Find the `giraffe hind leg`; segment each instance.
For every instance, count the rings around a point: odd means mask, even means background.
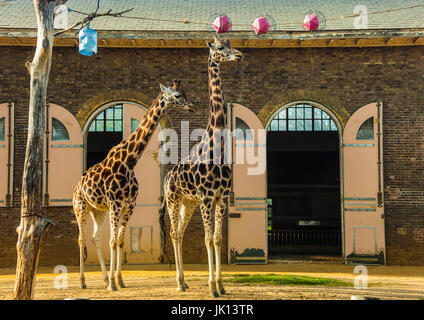
[[[118,234],[117,253],[117,262],[116,277],[120,288],[124,288],[126,287],[123,281],[121,269],[123,256],[123,251],[125,232],[128,221],[133,212],[134,206],[131,206],[125,213],[121,220],[121,222]]]
[[[225,294],[226,292],[223,286],[222,274],[221,269],[221,257],[222,235],[222,223],[227,207],[226,203],[222,202],[216,204],[215,211],[215,221],[214,244],[215,253],[216,267],[216,284],[218,291],[221,295]]]

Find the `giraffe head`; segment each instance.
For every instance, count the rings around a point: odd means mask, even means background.
[[[228,39],[221,40],[218,36],[214,35],[214,42],[205,41],[210,50],[210,56],[212,60],[216,62],[235,61],[242,61],[244,55],[240,51],[232,47]]]
[[[178,109],[187,110],[191,112],[196,112],[195,106],[187,100],[187,97],[184,90],[180,87],[181,80],[173,80],[173,87],[167,87],[161,84],[160,85],[163,94],[163,98],[165,102],[164,109],[170,106]]]

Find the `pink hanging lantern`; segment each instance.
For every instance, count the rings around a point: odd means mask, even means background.
[[[256,35],[265,34],[269,31],[271,25],[265,17],[255,19],[252,25],[252,27]]]
[[[213,24],[213,28],[215,29],[218,34],[225,33],[229,31],[231,27],[231,24],[229,18],[226,16],[220,16],[216,18]]]
[[[320,22],[318,16],[313,14],[307,14],[303,22],[303,26],[306,31],[315,31],[318,29]]]

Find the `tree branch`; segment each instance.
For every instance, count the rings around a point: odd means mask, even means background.
[[[101,17],[109,16],[116,17],[120,17],[122,14],[127,13],[133,10],[135,8],[130,8],[132,9],[125,10],[121,12],[112,13],[110,9],[107,13],[99,13],[99,14],[95,12],[91,14],[90,14],[81,21],[80,21],[76,23],[64,30],[56,32],[54,35],[55,36],[62,34],[70,30],[71,30],[80,25],[82,25],[82,26],[88,22],[91,21],[96,18]],[[78,32],[81,28],[77,31]]]

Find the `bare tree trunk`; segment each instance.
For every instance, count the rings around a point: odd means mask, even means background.
[[[67,0],[33,0],[37,19],[38,31],[36,51],[32,63],[27,62],[26,66],[31,76],[29,110],[28,131],[28,136],[22,183],[21,212],[21,220],[20,225],[17,229],[18,239],[16,247],[17,251],[17,263],[14,293],[14,299],[18,300],[25,299],[32,299],[41,245],[50,227],[52,222],[42,216],[42,179],[43,157],[44,125],[47,89],[52,57],[52,52],[54,37],[54,8],[59,4],[63,4]]]

